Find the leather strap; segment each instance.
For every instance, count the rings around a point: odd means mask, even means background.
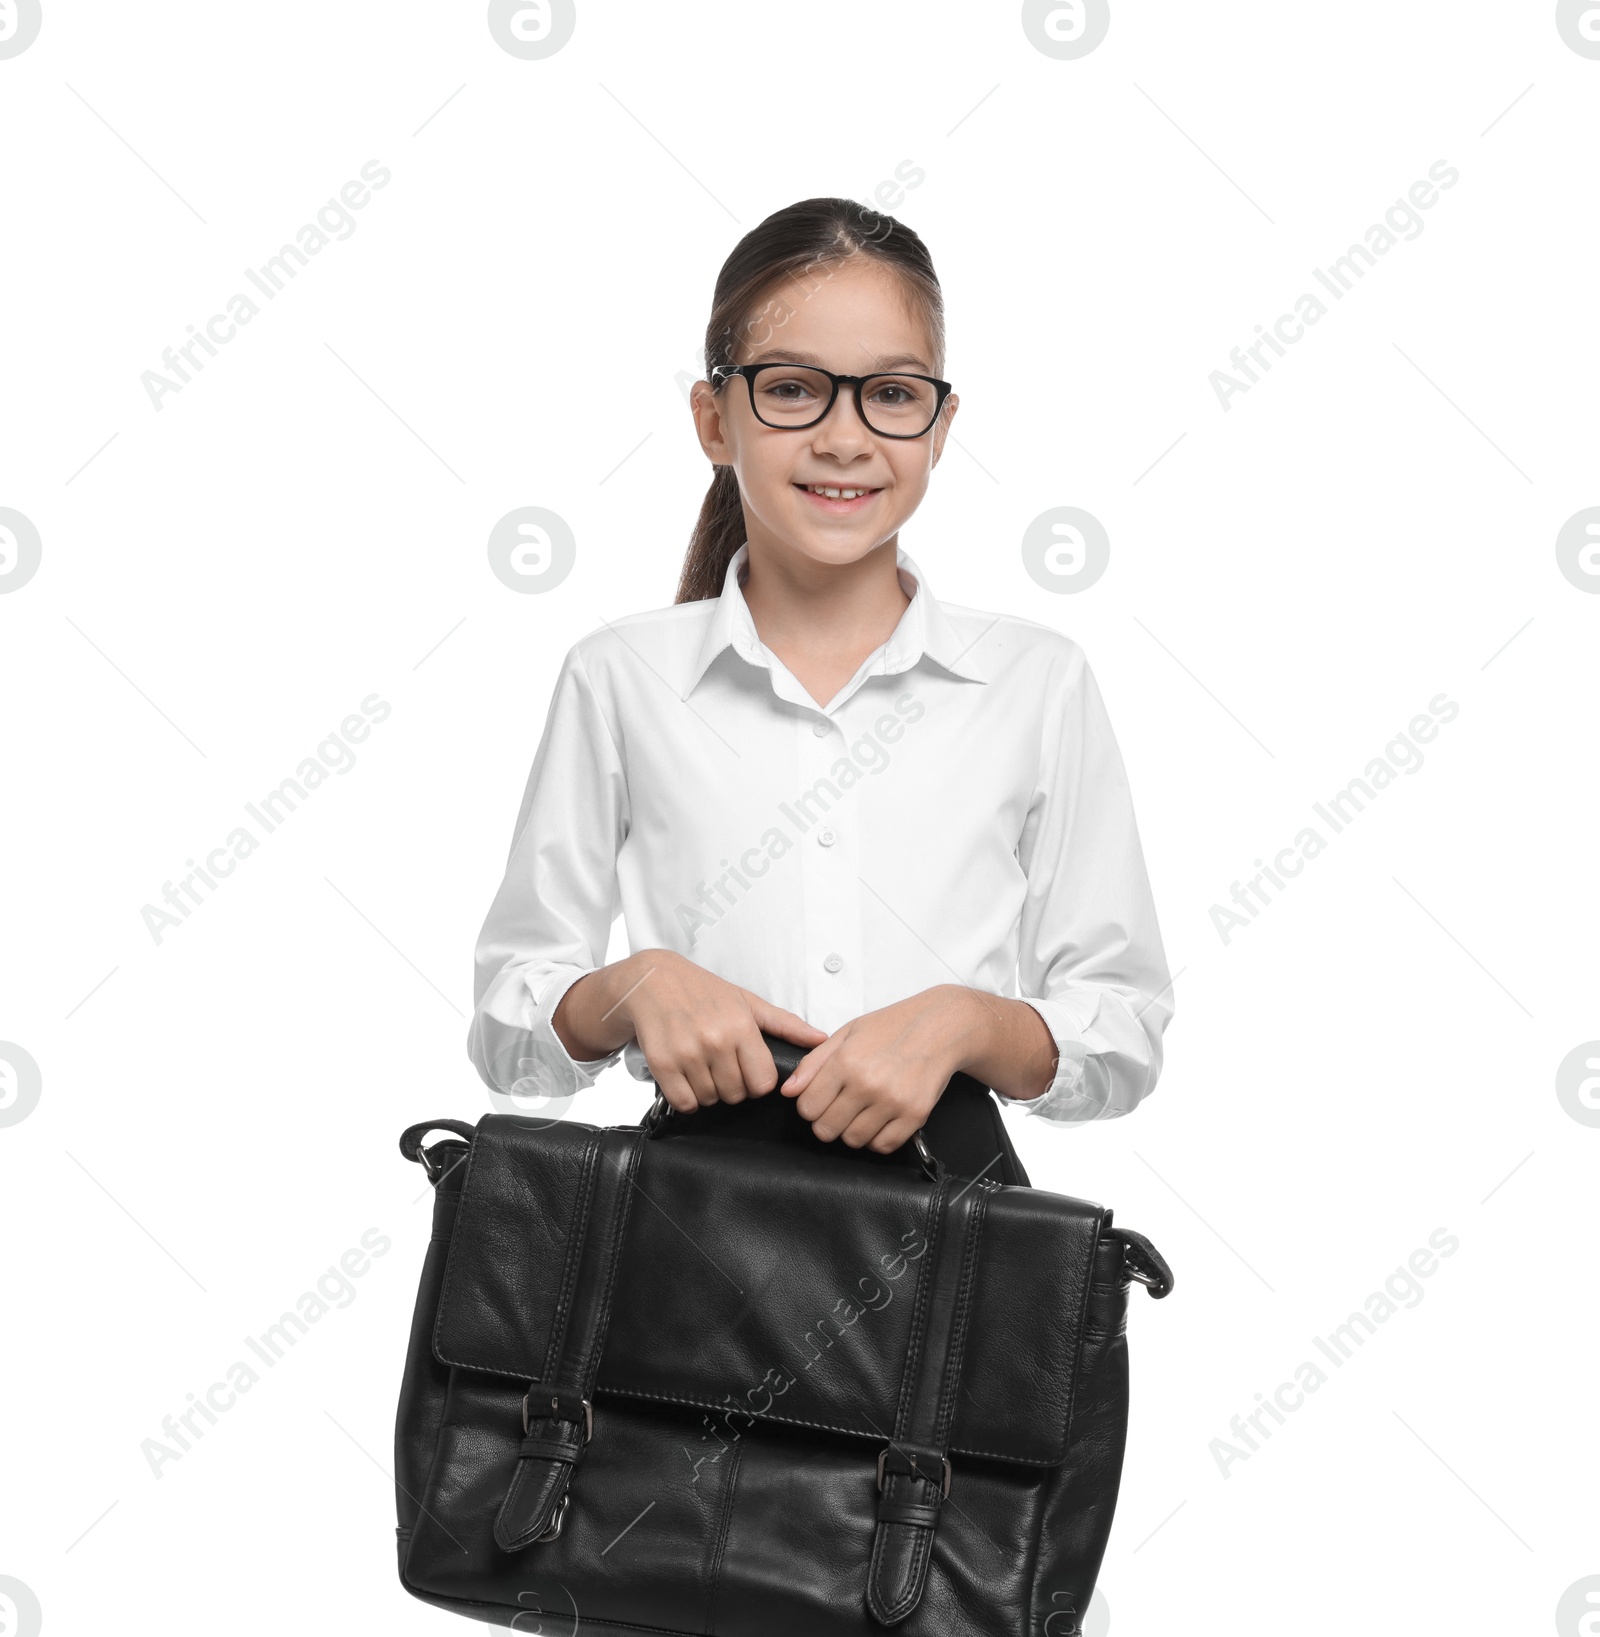
[[[423,1147],[423,1139],[435,1130],[450,1131],[470,1144],[475,1138],[475,1127],[464,1122],[447,1118],[441,1120],[425,1121],[407,1128],[400,1137],[399,1148],[404,1157],[423,1166],[430,1182],[436,1186],[441,1179],[444,1167],[437,1167],[428,1149]]]
[[[1152,1299],[1162,1299],[1170,1293],[1175,1283],[1172,1271],[1164,1258],[1146,1236],[1133,1230],[1121,1227],[1114,1227],[1107,1230],[1112,1236],[1121,1238],[1124,1245],[1123,1277],[1139,1281],[1146,1286]]]
[[[988,1198],[1001,1186],[994,1181],[965,1181],[944,1173],[937,1182],[930,1205],[929,1254],[918,1297],[893,1439],[880,1456],[882,1478],[867,1593],[868,1610],[880,1625],[898,1624],[913,1612],[923,1594],[936,1529],[949,1480],[948,1443],[960,1381],[978,1251]]]
[[[607,1127],[594,1131],[585,1149],[577,1207],[546,1357],[524,1400],[524,1434],[515,1471],[494,1523],[494,1540],[503,1551],[512,1552],[558,1533],[569,1484],[588,1439],[591,1396],[608,1323],[611,1300],[644,1134],[634,1127]]]

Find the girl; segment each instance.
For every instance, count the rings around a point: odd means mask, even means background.
[[[671,606],[604,623],[566,653],[517,819],[507,870],[477,942],[470,1057],[492,1088],[565,1097],[619,1059],[681,1112],[781,1092],[822,1141],[889,1154],[908,1141],[962,1075],[1056,1123],[1124,1115],[1155,1086],[1172,1007],[1169,976],[1123,766],[1094,677],[1078,644],[1045,624],[940,603],[899,540],[941,457],[959,400],[945,379],[942,294],[923,241],[899,221],[847,200],[819,197],[776,212],[742,239],[720,271],[706,337],[707,377],[691,391],[697,437],[715,470]],[[762,1031],[804,1050],[782,1085]],[[621,911],[633,953],[603,965],[611,923]],[[962,543],[993,560],[994,541]]]

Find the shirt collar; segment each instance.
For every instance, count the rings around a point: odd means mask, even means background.
[[[897,545],[896,566],[902,588],[911,600],[883,650],[881,671],[886,675],[908,670],[926,655],[955,676],[978,682],[987,681],[961,637],[933,595],[926,576],[905,551]],[[686,700],[721,650],[731,647],[750,663],[768,667],[768,657],[743,594],[741,581],[748,561],[748,544],[745,540],[730,559],[712,615],[679,693]]]

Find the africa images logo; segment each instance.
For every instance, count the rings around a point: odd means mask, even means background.
[[[37,38],[43,20],[39,0],[0,0],[0,60],[20,56]]]
[[[42,1089],[42,1077],[38,1062],[21,1046],[13,1042],[0,1041],[0,1127],[17,1126],[30,1115],[38,1105]],[[0,1637],[5,1637],[4,1628],[0,1628]]]
[[[38,530],[23,513],[0,505],[0,596],[19,590],[33,578],[42,561],[42,545]]]
[[[1557,28],[1564,42],[1577,54],[1600,61],[1600,0],[1558,0],[1556,11]]]
[[[37,1598],[27,1584],[8,1576],[0,1575],[0,1637],[38,1637],[42,1629],[42,1611]],[[5,0],[0,0],[0,17],[4,16]]]

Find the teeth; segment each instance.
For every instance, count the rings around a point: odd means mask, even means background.
[[[854,489],[807,485],[809,492],[833,498],[851,499],[872,492],[868,489]]]

